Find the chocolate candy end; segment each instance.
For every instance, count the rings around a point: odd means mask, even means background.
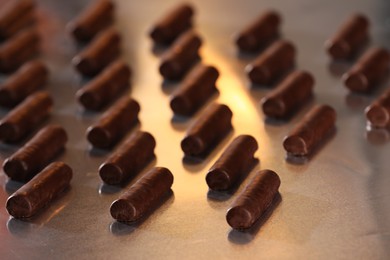
[[[191,108],[190,110],[190,105],[185,98],[183,98],[180,96],[176,96],[172,98],[170,102],[170,106],[173,111],[175,114],[184,115],[191,115],[192,113]]]
[[[99,174],[102,180],[107,184],[111,185],[115,185],[119,184],[123,182],[123,177],[124,175],[122,169],[116,165],[111,163],[104,163],[99,169]]]
[[[231,182],[229,174],[223,169],[219,168],[216,168],[209,171],[206,176],[206,181],[208,185],[211,190],[226,190],[230,188],[231,184]]]
[[[258,43],[258,42],[253,35],[244,35],[240,34],[236,36],[236,41],[235,39],[236,44],[240,50],[248,52],[253,52],[257,50],[259,48]]]
[[[9,178],[13,180],[22,182],[26,181],[25,177],[28,171],[27,166],[20,160],[16,160],[8,159],[4,161],[3,166],[3,170]]]
[[[91,110],[98,110],[100,107],[100,102],[94,94],[89,92],[81,92],[77,94],[79,102],[81,103],[84,108]]]
[[[237,229],[246,229],[250,227],[253,223],[254,222],[252,216],[251,212],[250,212],[246,209],[245,208],[240,206],[235,206],[237,207],[230,208],[227,212],[226,219],[228,223],[232,228]]]
[[[111,145],[111,138],[110,133],[105,130],[106,129],[95,127],[91,127],[87,129],[87,138],[90,143],[95,147],[100,148],[109,148]]]
[[[197,156],[201,154],[204,148],[204,144],[200,138],[193,136],[188,136],[184,138],[181,143],[181,147],[185,155],[192,156]]]
[[[6,142],[13,142],[17,140],[19,136],[18,129],[15,125],[8,122],[1,123],[0,121],[0,140],[2,140]]]
[[[266,116],[270,117],[274,117],[278,118],[279,117],[283,117],[285,114],[285,106],[283,102],[280,101],[282,100],[276,99],[263,99],[262,102],[262,108]]]
[[[364,74],[360,73],[346,73],[348,74],[344,74],[342,78],[346,87],[352,91],[359,92],[367,92],[369,89],[369,83],[367,78]]]
[[[177,64],[175,62],[171,62],[167,61],[165,62],[163,62],[159,68],[160,73],[165,79],[174,80],[178,79],[179,77],[180,71],[181,71]]]
[[[32,210],[33,212],[31,205],[26,197],[22,195],[15,195],[17,196],[13,196],[9,197],[6,203],[6,208],[9,214],[16,218],[27,218],[32,216]]]
[[[248,65],[247,65],[245,69],[252,83],[261,85],[265,85],[269,83],[270,74],[268,70],[266,68],[258,67],[252,67],[254,66],[250,64]]]
[[[127,201],[123,199],[118,199],[111,204],[110,211],[112,217],[118,221],[123,222],[132,222],[137,220],[135,217],[137,212],[136,208],[131,204]]]
[[[385,127],[389,125],[390,121],[390,115],[389,113],[384,107],[376,105],[372,105],[367,108],[365,112],[366,113],[366,117],[370,124],[376,127]]]
[[[325,47],[330,55],[332,57],[336,59],[345,59],[350,57],[351,53],[351,49],[349,45],[345,42],[343,41],[331,42],[333,41],[328,41],[325,43]]]
[[[87,76],[94,76],[96,73],[97,72],[92,69],[93,68],[99,67],[97,65],[93,63],[93,60],[87,59],[85,59],[79,56],[75,56],[72,60],[72,62],[73,64],[80,73]]]
[[[11,101],[15,98],[13,98],[11,92],[6,89],[0,89],[0,106],[9,107],[11,107],[15,105],[15,103]]]
[[[302,138],[298,136],[288,136],[283,142],[283,146],[286,151],[291,154],[297,156],[304,156],[308,154],[307,146],[305,140]]]

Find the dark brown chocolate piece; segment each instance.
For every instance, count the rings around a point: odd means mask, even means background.
[[[219,72],[215,67],[199,64],[188,74],[178,89],[171,95],[170,105],[174,113],[179,115],[190,116],[198,110],[213,94],[217,92],[216,83],[219,76]]]
[[[31,95],[20,104],[8,113],[4,118],[0,120],[0,140],[5,141],[3,142],[11,143],[19,141],[28,134],[32,132],[45,118],[47,118],[50,112],[53,105],[53,101],[49,94],[45,91],[41,91]]]
[[[149,171],[143,176],[115,201],[111,204],[110,211],[112,217],[118,221],[123,222],[135,222],[141,218],[152,209],[156,207],[162,199],[164,195],[168,194],[173,183],[174,178],[171,172],[167,168],[159,167],[155,167]]]
[[[33,216],[69,187],[73,174],[72,170],[69,166],[62,162],[53,162],[44,169],[32,179],[9,197],[6,203],[6,208],[9,214],[16,218],[28,218]]]
[[[330,135],[335,128],[336,116],[336,111],[331,107],[327,105],[317,105],[313,107],[285,138],[283,142],[284,149],[290,154],[297,156],[306,156],[312,154],[313,150],[328,136]]]
[[[218,143],[232,128],[231,120],[233,114],[229,107],[223,104],[211,104],[200,116],[188,129],[185,137],[181,143],[181,147],[185,155],[190,156],[200,156],[207,152],[210,148]]]
[[[2,6],[0,10],[0,39],[3,40],[8,38],[14,35],[22,29],[34,23],[35,19],[34,14],[35,2],[31,0],[18,0],[16,1],[8,1],[6,5]]]
[[[263,13],[254,21],[247,26],[240,32],[236,35],[235,40],[238,47],[240,51],[249,52],[254,52],[266,46],[271,42],[278,37],[279,33],[279,29],[281,21],[280,15],[276,11],[270,10]]]
[[[95,1],[90,5],[77,17],[68,24],[68,30],[72,33],[76,40],[83,42],[89,41],[96,35],[101,31],[113,23],[114,17],[114,3],[109,0],[99,0]]]
[[[303,71],[294,71],[287,76],[278,86],[261,100],[262,108],[264,113],[267,117],[280,119],[289,117],[293,113],[307,101],[312,95],[314,83],[314,79],[312,75],[307,72]]]
[[[127,64],[120,60],[118,60],[109,65],[104,71],[89,82],[82,88],[76,93],[77,98],[84,108],[91,110],[99,110],[111,102],[122,92],[130,86],[130,81],[131,71]]]
[[[345,86],[352,91],[357,92],[363,93],[367,93],[373,90],[375,86],[381,82],[388,74],[390,63],[390,54],[386,49],[382,48],[371,48],[363,54],[363,55],[353,66],[349,71],[342,76]]]
[[[150,36],[154,42],[158,44],[167,45],[171,43],[181,34],[185,31],[192,27],[192,18],[194,14],[194,10],[193,7],[187,4],[181,4],[172,10],[159,20],[152,28],[150,32]]]
[[[234,229],[242,230],[250,228],[265,212],[272,204],[276,195],[278,194],[278,190],[281,182],[279,176],[274,171],[268,170],[263,170],[256,173],[256,174],[242,192],[233,203],[227,212],[226,219],[229,225]]]
[[[131,178],[138,174],[154,156],[154,149],[156,145],[155,139],[150,133],[139,131],[131,135],[99,168],[99,174],[104,183],[111,185],[118,185],[123,184]]]
[[[160,73],[165,79],[170,80],[177,80],[181,79],[194,64],[199,58],[199,49],[202,43],[201,38],[193,31],[188,31],[180,36],[174,43],[169,50],[165,53],[161,59],[161,64],[159,68]]]
[[[364,15],[360,14],[353,14],[342,24],[340,28],[330,39],[325,42],[325,47],[331,57],[335,59],[349,59],[360,50],[367,41],[369,37],[369,20]]]
[[[387,89],[380,97],[373,102],[370,106],[366,108],[365,112],[367,120],[368,120],[369,124],[377,128],[390,128],[390,89]]]
[[[77,55],[72,59],[72,63],[81,74],[88,77],[92,77],[96,75],[101,72],[104,68],[117,58],[120,53],[120,43],[121,39],[119,34],[116,30],[112,28],[108,28],[97,35],[88,46],[87,46]]]
[[[49,125],[40,130],[37,134],[22,147],[10,157],[5,160],[3,164],[3,170],[9,178],[16,181],[25,182],[29,180],[33,177],[49,163],[59,152],[63,150],[68,138],[65,130],[61,126],[55,125]]]
[[[275,42],[259,55],[253,63],[247,65],[246,70],[250,79],[253,84],[265,85],[269,85],[293,68],[295,63],[295,59],[296,51],[294,46],[290,42],[283,40],[279,40]]]
[[[245,173],[251,169],[255,161],[254,154],[258,147],[257,141],[252,136],[248,135],[240,135],[233,140],[220,157],[214,164],[208,172],[206,176],[206,181],[210,189],[215,190],[227,190],[232,188],[239,180]]]
[[[15,73],[8,78],[0,87],[0,106],[9,107],[14,107],[22,101],[32,93],[41,87],[45,84],[48,78],[48,70],[45,65],[45,64],[37,60],[27,62]]]
[[[108,110],[101,116],[97,123],[91,126],[87,130],[87,138],[90,143],[95,147],[104,149],[112,147],[116,143],[134,126],[138,119],[138,114],[140,110],[139,104],[128,96],[125,96],[119,100]]]
[[[16,70],[27,61],[37,55],[39,51],[40,47],[39,45],[40,41],[40,37],[38,33],[35,29],[28,29],[20,32],[8,40],[0,46],[0,72],[7,73],[12,72]]]

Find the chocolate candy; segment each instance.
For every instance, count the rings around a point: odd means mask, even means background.
[[[36,60],[34,61],[26,62],[19,70],[8,78],[0,87],[0,105],[6,107],[13,107],[18,104],[28,96],[46,83],[48,76],[48,70],[45,65],[45,64],[40,61]]]
[[[389,69],[390,61],[390,54],[386,49],[382,48],[372,48],[367,51],[364,54],[353,66],[349,71],[342,76],[345,86],[352,91],[356,92],[365,93],[372,91],[374,87],[384,79],[387,75]]]
[[[212,146],[217,144],[232,128],[231,120],[233,114],[229,107],[223,104],[213,104],[207,108],[207,109],[188,129],[185,137],[181,143],[181,147],[185,155],[190,156],[200,156],[207,152]]]
[[[213,94],[217,92],[215,84],[219,76],[219,72],[215,67],[199,64],[188,74],[178,89],[173,93],[170,101],[170,105],[174,113],[180,115],[189,116],[196,112]]]
[[[6,5],[2,6],[0,10],[0,39],[4,40],[12,36],[18,32],[22,29],[34,23],[34,14],[33,10],[35,9],[35,5],[34,1],[30,0],[18,0],[16,1],[8,1]]]
[[[3,170],[10,179],[17,181],[24,182],[29,180],[34,176],[48,164],[50,160],[54,158],[59,152],[63,150],[68,138],[65,130],[61,126],[55,125],[49,125],[40,130],[34,137],[10,157],[5,160],[3,164]]]
[[[155,167],[149,171],[143,176],[115,201],[111,204],[110,211],[113,218],[121,222],[133,222],[138,220],[141,218],[152,209],[156,207],[162,199],[162,197],[168,193],[173,183],[174,178],[171,172],[167,168],[159,167]]]
[[[84,108],[91,110],[99,110],[109,103],[113,101],[117,96],[129,86],[130,82],[131,71],[129,67],[122,61],[118,60],[109,65],[104,71],[89,82],[82,88],[76,93],[77,98]]]
[[[247,65],[246,70],[250,79],[253,84],[265,85],[269,85],[279,78],[293,67],[295,63],[295,59],[296,51],[294,46],[290,42],[283,40],[279,40],[275,42],[259,55],[253,63]]]
[[[249,52],[253,52],[257,51],[268,44],[273,40],[276,39],[279,34],[279,28],[281,21],[280,15],[274,11],[270,10],[261,14],[256,20],[251,23],[235,36],[235,40],[238,47],[240,51]]]
[[[73,35],[75,39],[82,42],[89,41],[97,34],[108,26],[111,25],[114,19],[114,5],[112,1],[108,0],[98,0],[89,6],[76,18],[70,22],[67,26],[69,30]]]
[[[337,32],[330,39],[325,42],[325,47],[332,58],[337,59],[346,59],[350,58],[367,42],[369,35],[369,21],[364,15],[360,14],[354,14],[349,17]]]
[[[250,228],[265,212],[272,204],[276,195],[278,194],[278,190],[281,182],[279,176],[274,171],[268,170],[263,170],[256,173],[249,183],[227,211],[226,220],[231,227],[238,230]]]
[[[366,117],[369,123],[373,126],[379,128],[389,128],[390,126],[390,89],[387,89],[383,94],[368,107],[367,107],[365,111]]]
[[[290,154],[297,156],[306,156],[312,154],[313,150],[330,134],[335,127],[336,115],[336,111],[331,107],[327,105],[315,105],[285,138],[283,142],[284,149]]]
[[[98,122],[91,126],[87,130],[87,138],[90,143],[95,147],[104,149],[112,146],[122,138],[134,125],[138,119],[138,114],[140,110],[139,104],[128,96],[125,96],[119,100],[107,111],[102,115]]]
[[[153,157],[156,144],[154,137],[150,133],[138,131],[132,135],[99,167],[99,175],[104,182],[110,185],[116,185],[123,184],[132,177],[134,177],[141,170],[142,170]]]
[[[8,40],[0,46],[0,72],[7,73],[12,72],[16,70],[28,60],[34,57],[39,51],[39,46],[40,38],[38,32],[34,29],[29,29],[21,32],[17,34]]]
[[[306,101],[312,96],[312,91],[314,84],[314,79],[312,75],[306,72],[302,71],[294,71],[287,76],[278,86],[261,100],[262,108],[264,113],[267,117],[274,118],[286,118],[294,112]]]
[[[196,33],[192,31],[188,31],[182,35],[177,39],[169,50],[163,55],[161,64],[159,68],[160,73],[165,79],[172,80],[177,80],[181,79],[184,75],[193,65],[199,58],[199,49],[202,42],[200,37]]]
[[[110,28],[103,31],[96,36],[91,43],[87,46],[77,55],[72,59],[72,63],[81,74],[88,77],[92,77],[96,75],[115,59],[117,58],[120,53],[120,41],[121,39],[119,34],[114,28]]]
[[[0,122],[0,140],[9,143],[20,141],[24,137],[37,127],[49,114],[53,105],[53,100],[47,92],[42,91],[37,93],[33,94],[24,101],[14,109],[7,114]]]
[[[49,203],[69,186],[73,173],[71,168],[63,162],[53,162],[44,169],[32,179],[9,197],[6,203],[6,208],[9,214],[16,218],[28,218],[33,216]]]
[[[255,161],[254,154],[258,147],[257,141],[252,136],[248,135],[240,135],[233,140],[220,157],[214,164],[208,172],[206,176],[206,181],[210,189],[215,190],[227,190],[233,187],[246,172],[251,169]]]
[[[192,27],[192,18],[194,14],[194,8],[187,4],[181,4],[172,10],[159,20],[152,28],[150,32],[150,36],[155,43],[164,45],[169,44],[174,41],[177,37],[185,31]]]

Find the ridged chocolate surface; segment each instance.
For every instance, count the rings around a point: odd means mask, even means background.
[[[9,197],[6,203],[6,208],[10,215],[16,218],[27,218],[31,217],[37,213],[68,187],[72,178],[73,173],[70,167],[62,162],[53,162],[44,169],[32,179]]]
[[[367,107],[365,111],[366,117],[370,125],[371,125],[378,128],[390,128],[390,89],[388,89],[378,98],[368,107]]]
[[[173,183],[174,178],[171,172],[167,168],[159,167],[155,167],[148,172],[135,183],[124,193],[120,197],[120,198],[112,203],[110,209],[111,216],[118,221],[125,222],[133,222],[138,220],[153,208],[155,208],[162,199],[164,195],[168,193]]]
[[[206,181],[210,189],[215,190],[227,190],[231,188],[239,181],[240,177],[250,170],[253,165],[255,161],[254,154],[258,147],[257,141],[252,136],[248,135],[240,135],[234,139],[219,158],[209,170],[206,176]]]
[[[262,109],[264,113],[267,117],[274,118],[287,118],[305,103],[312,96],[313,92],[314,83],[315,83],[313,76],[309,73],[304,71],[294,71],[287,76],[278,86],[264,97],[261,101]]]
[[[193,31],[188,31],[183,33],[164,54],[161,59],[161,64],[159,68],[160,73],[165,79],[172,80],[177,80],[181,79],[194,64],[199,58],[199,49],[202,43],[201,38]]]
[[[22,147],[12,155],[4,161],[3,166],[4,171],[9,178],[16,181],[25,182],[29,180],[33,177],[49,163],[59,152],[63,150],[68,138],[65,130],[61,126],[55,125],[49,125],[40,130],[37,134]]]
[[[167,13],[158,21],[156,23],[152,28],[150,32],[150,36],[155,43],[165,45],[172,43],[177,37],[185,31],[192,27],[192,18],[194,14],[194,10],[193,7],[187,4],[180,4],[171,10]]]
[[[213,94],[217,92],[216,83],[219,76],[219,72],[215,67],[199,64],[187,75],[179,87],[172,95],[170,100],[170,104],[171,108],[175,114],[180,115],[189,116],[196,112]]]
[[[20,141],[24,137],[33,131],[43,120],[47,118],[51,110],[53,105],[53,101],[51,97],[48,92],[42,91],[31,95],[20,104],[8,113],[4,118],[0,120],[0,140],[10,143]]]
[[[231,120],[233,115],[229,107],[223,104],[212,104],[204,111],[196,121],[191,125],[187,131],[185,138],[181,142],[181,147],[185,155],[190,156],[199,156],[203,154],[213,146],[217,144],[232,128]]]
[[[139,104],[128,96],[124,96],[124,97],[120,99],[108,110],[102,115],[94,125],[90,126],[87,130],[87,138],[90,143],[95,147],[104,149],[112,147],[116,143],[134,126],[138,119],[138,114],[140,110]]]
[[[283,75],[293,68],[295,63],[295,59],[296,51],[294,46],[289,42],[285,40],[278,40],[271,45],[259,55],[253,63],[249,64],[246,68],[249,78],[253,84],[265,85],[269,85],[273,83]]]
[[[388,73],[390,64],[390,54],[386,49],[373,47],[365,52],[361,58],[356,62],[348,72],[344,74],[342,78],[346,87],[350,90],[355,92],[366,93],[371,92],[377,84],[381,82],[385,78]]]
[[[122,144],[112,154],[99,168],[99,174],[104,183],[115,185],[123,184],[131,178],[138,174],[139,171],[142,170],[153,157],[156,144],[154,137],[148,132],[137,131],[137,132],[133,134]]]
[[[246,52],[253,52],[257,51],[268,44],[273,40],[277,38],[279,34],[279,28],[281,23],[281,19],[280,15],[276,12],[272,10],[269,10],[262,13],[253,21],[249,24],[241,31],[236,35],[235,40],[239,50]]]
[[[297,156],[303,156],[310,155],[317,146],[335,129],[336,115],[336,111],[331,107],[327,105],[317,105],[313,107],[285,138],[283,142],[284,149],[290,154]]]
[[[47,81],[49,72],[45,64],[37,60],[27,62],[22,66],[13,74],[7,78],[7,80],[0,85],[0,106],[9,107],[14,107],[32,93],[44,85]]]
[[[113,23],[114,17],[114,3],[109,0],[97,0],[92,3],[75,18],[68,25],[68,30],[72,33],[76,40],[83,42],[89,41],[96,35],[105,28]]]
[[[34,23],[35,19],[34,14],[35,2],[31,0],[20,0],[16,1],[8,1],[0,10],[0,39],[6,39],[14,35],[22,29]]]
[[[256,174],[242,192],[232,204],[230,208],[228,209],[226,217],[228,224],[235,229],[246,229],[251,227],[264,213],[270,206],[278,192],[279,187],[281,182],[279,176],[274,172],[270,170],[263,170],[256,173]]]

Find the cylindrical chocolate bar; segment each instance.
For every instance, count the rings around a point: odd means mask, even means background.
[[[279,34],[279,28],[281,21],[280,15],[274,11],[270,10],[261,14],[256,20],[251,23],[235,36],[235,40],[238,47],[240,51],[251,52],[257,51],[268,44],[273,40],[276,39]]]
[[[261,101],[263,111],[266,116],[272,118],[286,118],[296,111],[300,106],[312,96],[312,92],[314,84],[314,80],[313,76],[309,73],[304,71],[294,71],[287,76],[276,88],[264,97]]]
[[[180,115],[189,116],[196,112],[217,90],[216,86],[216,82],[219,76],[219,72],[215,67],[199,64],[186,76],[184,80],[176,91],[171,95],[170,105],[174,113]]]
[[[93,37],[112,23],[114,19],[114,5],[112,1],[108,0],[96,0],[89,6],[77,17],[68,24],[68,30],[72,33],[76,40],[83,42],[90,41]]]
[[[337,32],[330,39],[325,42],[325,47],[332,58],[337,59],[347,59],[352,57],[364,44],[368,40],[369,36],[369,20],[364,15],[360,14],[354,14],[345,21]]]
[[[228,210],[226,216],[226,220],[231,227],[238,230],[250,228],[265,212],[272,204],[276,195],[278,194],[278,190],[281,182],[279,176],[274,171],[268,170],[263,170],[256,173],[256,174],[242,192],[233,203],[231,207]]]
[[[84,108],[91,110],[99,110],[109,103],[113,101],[120,93],[130,85],[130,81],[131,71],[127,64],[126,64],[121,60],[119,60],[114,62],[102,71],[102,73],[97,76],[86,84],[84,87],[77,91],[76,95],[79,101]]]
[[[372,48],[367,51],[364,54],[353,66],[349,71],[342,76],[345,86],[352,91],[364,93],[367,93],[373,90],[373,88],[385,78],[388,72],[390,64],[390,54],[386,49],[382,48]]]
[[[187,131],[185,138],[181,141],[181,147],[185,155],[190,156],[200,156],[207,152],[211,147],[221,141],[224,136],[232,129],[231,119],[233,114],[229,107],[223,104],[213,104],[205,110],[203,114],[191,125]]]
[[[69,166],[62,162],[54,162],[50,164],[32,179],[9,197],[6,203],[6,208],[9,214],[16,218],[28,218],[34,215],[67,188],[69,187],[73,174],[72,170]]]
[[[87,130],[87,138],[90,143],[95,147],[100,148],[110,148],[124,136],[134,125],[138,119],[138,114],[140,110],[139,103],[127,96],[125,96],[119,100],[108,110],[101,116],[97,123],[91,126]]]
[[[255,161],[254,154],[258,147],[257,141],[252,136],[248,135],[240,135],[233,140],[220,157],[214,164],[208,172],[206,176],[206,181],[210,189],[215,190],[227,190],[231,188],[239,181],[240,177],[248,171],[252,166]]]
[[[378,128],[390,128],[390,89],[387,89],[382,95],[369,106],[367,107],[365,111],[366,117],[370,125],[371,125]]]
[[[111,204],[110,211],[112,217],[118,221],[123,222],[133,222],[138,220],[141,218],[152,209],[156,207],[162,199],[164,195],[168,193],[173,183],[174,178],[171,172],[167,168],[159,167],[155,167],[149,171],[144,175],[116,200]]]
[[[35,2],[31,0],[16,0],[18,1],[12,0],[14,1],[8,1],[6,5],[3,6],[0,10],[0,39],[6,39],[12,36],[22,29],[30,25],[34,22],[34,13],[33,11],[35,7]]]
[[[8,40],[0,46],[0,72],[7,73],[12,72],[16,70],[28,60],[34,57],[39,51],[39,47],[40,37],[36,29],[27,29],[20,32]]]
[[[9,143],[20,141],[24,137],[37,127],[49,114],[53,105],[53,101],[49,94],[45,91],[41,91],[31,95],[20,104],[8,113],[4,118],[0,120],[0,140]]]
[[[250,79],[253,84],[266,85],[270,85],[281,76],[289,71],[293,67],[295,63],[295,59],[296,51],[294,46],[290,42],[283,40],[279,40],[275,42],[259,55],[253,63],[247,65],[246,70]]]
[[[40,130],[37,134],[22,147],[10,157],[5,160],[3,164],[3,170],[10,179],[17,181],[24,182],[29,180],[34,176],[48,164],[50,160],[54,158],[59,152],[63,150],[68,138],[65,130],[61,126],[55,125],[49,125]]]
[[[169,50],[165,53],[161,59],[161,64],[159,68],[160,73],[165,79],[172,80],[176,80],[181,79],[184,75],[193,65],[199,58],[199,49],[202,43],[201,38],[193,31],[188,31],[180,36],[174,43]]]
[[[150,32],[150,36],[155,43],[164,45],[169,44],[174,41],[177,37],[185,31],[192,27],[192,18],[194,14],[194,10],[193,7],[187,4],[181,4],[172,10],[159,20],[152,28]]]
[[[99,168],[99,175],[104,182],[110,185],[116,185],[123,184],[145,167],[148,162],[153,158],[156,144],[154,137],[148,132],[137,131],[137,132],[131,135]]]
[[[283,142],[284,149],[290,154],[297,156],[306,156],[312,154],[313,150],[330,134],[335,127],[336,117],[336,111],[331,107],[327,105],[317,105],[313,107],[285,138]]]
[[[108,28],[97,35],[89,45],[84,48],[81,52],[72,59],[72,63],[81,74],[88,77],[92,77],[96,75],[101,72],[104,68],[117,58],[120,53],[120,41],[121,39],[119,34],[116,30],[112,28]]]
[[[45,64],[37,60],[27,62],[15,73],[8,78],[0,87],[0,106],[9,107],[13,107],[18,104],[28,96],[35,91],[45,84],[48,78],[48,70],[45,65]]]

